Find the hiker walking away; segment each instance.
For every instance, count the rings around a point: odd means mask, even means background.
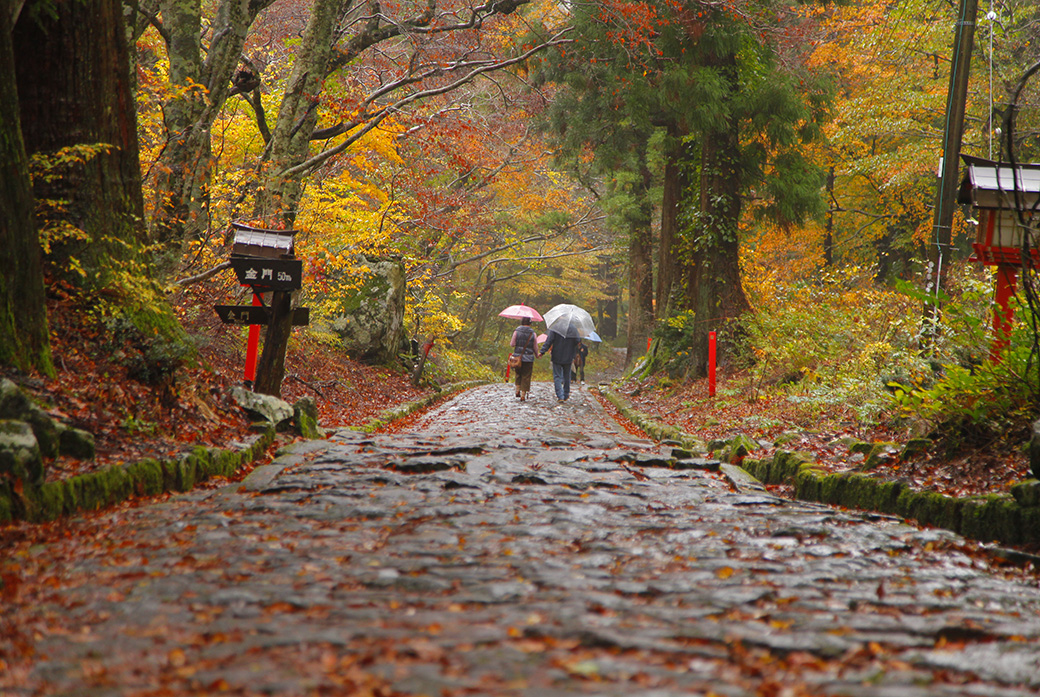
[[[579,339],[577,337],[569,338],[550,328],[546,341],[538,355],[541,356],[551,350],[551,359],[554,387],[558,402],[566,401],[569,397],[572,363],[576,353]]]
[[[587,345],[579,338],[573,363],[575,379],[579,380],[581,385],[585,385],[585,369],[586,361],[589,350]]]
[[[521,319],[521,323],[514,331],[509,342],[513,349],[512,357],[519,357],[519,365],[515,367],[515,396],[522,401],[526,401],[529,391],[537,349],[537,337],[535,331],[530,325],[530,318],[525,317]]]

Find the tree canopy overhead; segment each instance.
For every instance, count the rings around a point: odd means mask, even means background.
[[[92,163],[131,162],[139,145],[142,187],[120,170],[126,196],[103,212],[125,211],[98,237],[77,237],[95,222],[72,219],[65,241],[94,240],[64,260],[69,268],[101,249],[99,240],[122,240],[103,254],[153,264],[162,280],[206,278],[214,293],[240,294],[227,275],[206,276],[227,258],[227,223],[240,219],[264,227],[296,227],[310,286],[329,297],[355,282],[365,255],[400,255],[409,280],[409,326],[416,339],[427,332],[485,352],[496,307],[523,299],[548,304],[572,298],[619,318],[630,356],[641,353],[645,338],[667,322],[685,325],[696,372],[702,367],[708,330],[739,339],[730,322],[753,309],[744,287],[768,262],[798,258],[799,271],[850,262],[876,264],[878,278],[916,274],[932,202],[931,186],[953,11],[947,4],[913,0],[890,3],[797,3],[768,0],[681,3],[664,0],[553,3],[542,0],[366,3],[349,0],[264,0],[186,4],[173,0],[140,0],[125,7],[135,64],[123,76],[137,100],[137,140],[109,149],[118,138],[99,129]],[[1028,57],[1037,9],[1014,1],[1000,6],[980,37],[970,97],[967,149],[981,154]],[[1023,160],[1036,150],[1035,115],[1024,109],[1016,142]],[[43,260],[61,264],[46,229]],[[990,65],[996,77],[992,94],[984,86]],[[11,36],[28,30],[23,15]],[[125,28],[115,17],[104,31]],[[34,108],[28,90],[21,109]]]

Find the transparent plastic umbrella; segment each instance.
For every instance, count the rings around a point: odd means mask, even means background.
[[[555,331],[564,336],[574,338],[590,336],[595,330],[594,323],[590,314],[582,308],[569,304],[559,304],[544,314],[544,319],[548,329]]]

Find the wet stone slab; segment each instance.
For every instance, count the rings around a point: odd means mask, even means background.
[[[285,695],[362,693],[378,684],[385,695],[487,694],[532,697],[585,694],[622,696],[807,694],[864,696],[971,695],[1010,697],[1040,691],[1040,588],[1034,575],[994,567],[953,534],[915,528],[897,519],[784,500],[714,460],[672,456],[671,450],[633,436],[612,420],[588,391],[576,387],[570,401],[557,405],[549,385],[536,383],[529,402],[515,402],[510,384],[475,388],[418,417],[410,433],[368,434],[338,428],[325,440],[296,444],[243,483],[218,491],[196,491],[160,504],[103,514],[99,525],[133,525],[137,548],[111,557],[47,548],[62,581],[34,609],[43,620],[32,649],[45,658],[14,687],[0,679],[5,695],[148,693],[159,685],[184,691]]]

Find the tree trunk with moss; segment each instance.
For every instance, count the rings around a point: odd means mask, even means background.
[[[341,11],[350,4],[350,0],[316,0],[311,8],[309,21],[300,46],[296,53],[293,68],[285,94],[282,99],[270,146],[270,156],[262,188],[258,193],[254,217],[267,227],[291,229],[294,225],[298,206],[302,193],[301,176],[287,174],[288,169],[305,161],[310,151],[310,141],[317,124],[318,114],[318,99],[333,54],[334,34]]]
[[[46,374],[53,374],[51,359],[39,238],[33,214],[34,206],[27,157],[22,139],[15,80],[14,54],[11,39],[11,17],[8,11],[0,12],[0,268],[6,270],[0,276],[0,363],[27,371],[36,370]]]
[[[646,341],[652,330],[654,321],[653,236],[650,200],[648,194],[651,181],[649,170],[644,167],[642,174],[642,190],[634,219],[630,219],[629,238],[629,302],[626,363],[630,363],[635,356],[645,351]]]
[[[39,0],[26,4],[12,33],[21,121],[26,151],[40,162],[33,189],[41,210],[40,232],[49,241],[50,253],[46,259],[55,271],[78,286],[97,290],[110,286],[115,277],[126,274],[139,259],[140,246],[145,237],[134,96],[130,88],[129,56],[122,7],[118,0],[96,0],[87,4],[76,0]]]
[[[160,0],[159,7],[169,63],[170,95],[163,104],[166,141],[154,168],[153,195],[149,208],[153,236],[165,249],[169,266],[177,262],[186,242],[205,236],[211,228],[209,191],[213,164],[211,133],[213,124],[234,89],[245,95],[242,85],[231,86],[241,59],[247,35],[256,18],[274,0],[220,0],[207,18],[208,31],[203,31],[203,9],[198,0]],[[258,79],[252,86],[253,91],[260,85]],[[210,38],[204,46],[203,36]]]
[[[691,260],[687,268],[687,307],[694,310],[697,325],[691,348],[691,359],[698,377],[705,377],[708,357],[709,332],[730,329],[719,336],[719,361],[725,361],[737,339],[735,320],[751,309],[742,286],[739,264],[739,223],[741,212],[740,177],[735,159],[740,151],[736,127],[709,134],[702,139],[699,213],[693,231]]]

